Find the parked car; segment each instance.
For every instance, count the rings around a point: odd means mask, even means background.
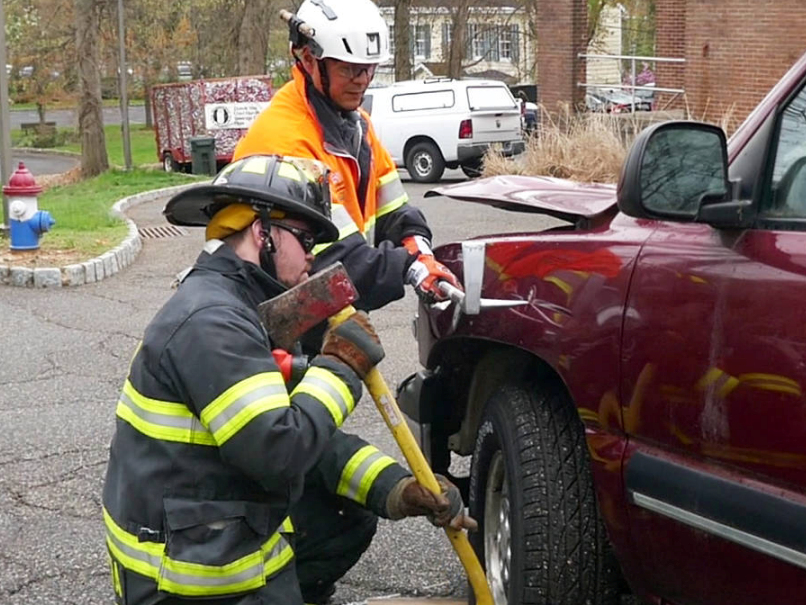
[[[568,223],[543,232],[484,236],[438,247],[436,257],[464,280],[465,302],[420,306],[415,324],[423,370],[401,383],[399,401],[436,471],[448,473],[451,452],[472,458],[467,490],[470,510],[481,526],[471,537],[485,567],[497,604],[615,604],[627,585],[642,602],[669,605],[790,605],[806,592],[806,222],[806,60],[804,54],[728,141],[720,128],[698,122],[666,122],[642,131],[628,154],[618,188],[539,177],[500,176],[438,188],[429,193],[516,211],[549,214]]]
[[[603,112],[616,114],[637,111],[652,111],[654,96],[653,91],[635,91],[635,95],[625,90],[609,88],[589,88],[586,93],[586,110],[594,112]]]
[[[444,78],[432,79],[398,82],[386,87],[372,88],[366,91],[363,107],[370,114],[374,126],[381,140],[391,154],[398,167],[405,167],[413,180],[420,182],[437,182],[447,168],[460,168],[469,176],[478,176],[484,154],[491,145],[499,146],[506,157],[517,154],[524,150],[520,110],[511,93],[504,83],[490,80],[455,80]]]

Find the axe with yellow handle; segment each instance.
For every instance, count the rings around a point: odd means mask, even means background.
[[[290,350],[302,334],[326,319],[332,327],[345,321],[356,312],[352,304],[359,296],[341,263],[336,263],[316,273],[307,280],[259,306],[259,312],[274,345],[282,349]],[[441,489],[432,470],[419,447],[382,375],[377,368],[373,368],[364,381],[376,405],[402,452],[416,480],[423,486],[436,494],[441,494]],[[484,571],[464,531],[446,527],[445,531],[466,572],[478,605],[493,605],[493,600]]]

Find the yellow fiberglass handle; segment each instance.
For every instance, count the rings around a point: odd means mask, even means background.
[[[437,495],[442,492],[433,472],[418,445],[398,406],[396,401],[384,379],[377,368],[373,368],[365,378],[364,381],[376,405],[402,452],[414,476],[419,483]],[[466,572],[478,605],[493,605],[493,600],[484,571],[464,531],[446,527],[445,531]],[[330,325],[335,326],[345,321],[356,312],[351,305],[329,318]]]

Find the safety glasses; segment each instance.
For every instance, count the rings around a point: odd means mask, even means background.
[[[335,73],[345,79],[358,79],[366,73],[370,80],[374,77],[377,65],[375,64],[357,64],[333,61],[331,64]]]
[[[283,230],[290,232],[298,241],[306,254],[311,252],[316,244],[316,236],[310,232],[293,226],[277,222],[272,222],[272,225]]]

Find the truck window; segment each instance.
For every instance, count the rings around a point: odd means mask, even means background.
[[[417,93],[399,94],[392,97],[392,107],[395,112],[430,109],[440,109],[453,107],[455,102],[454,92],[450,90],[442,90]]]
[[[468,103],[471,110],[510,109],[515,109],[516,105],[515,101],[508,89],[503,86],[468,86],[467,91]]]
[[[365,94],[361,104],[362,107],[371,117],[372,113],[373,99],[373,95],[369,94]]]
[[[806,218],[806,88],[802,90],[794,97],[782,113],[780,127],[778,131],[778,141],[772,178],[771,196],[767,196],[767,213],[776,216],[799,218]]]

